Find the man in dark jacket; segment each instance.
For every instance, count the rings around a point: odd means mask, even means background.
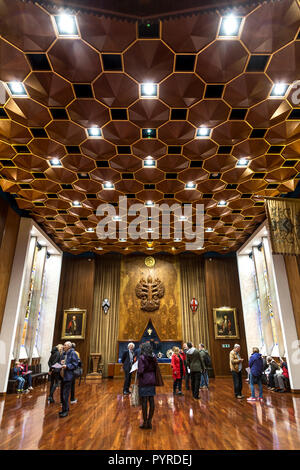
[[[185,389],[188,390],[190,389],[190,384],[191,378],[190,369],[187,368],[187,361],[186,357],[188,349],[187,345],[185,342],[183,345],[183,351],[185,356],[184,365],[186,370],[185,381]]]
[[[51,367],[56,363],[60,364],[60,363],[63,358],[63,346],[64,345],[60,344],[56,346],[51,350],[51,355],[48,362],[50,379],[50,391],[48,399],[49,403],[54,403],[54,399],[53,396],[54,392],[59,385],[59,383],[61,379],[60,373],[60,369],[55,369]]]
[[[191,384],[193,396],[194,399],[199,399],[199,393],[200,381],[201,373],[204,372],[205,368],[202,357],[199,351],[195,348],[194,348],[192,343],[188,341],[187,345],[189,349],[188,349],[186,357],[187,357],[187,366],[191,372]]]
[[[128,344],[128,350],[123,353],[121,361],[122,361],[125,378],[124,377],[123,394],[128,396],[131,392],[129,390],[130,385],[131,381],[131,375],[130,371],[131,369],[136,356],[136,354],[134,351],[135,346],[133,342]]]
[[[65,355],[65,359],[61,362],[63,363],[62,368],[62,376],[63,374],[62,383],[62,411],[58,413],[60,417],[64,417],[68,416],[69,408],[69,397],[71,389],[72,382],[74,375],[74,371],[78,366],[78,356],[72,347],[72,343],[68,341],[64,344]]]
[[[250,370],[249,379],[251,391],[251,397],[248,398],[247,401],[256,401],[254,384],[257,383],[259,390],[259,400],[263,402],[263,393],[262,378],[264,363],[263,365],[263,360],[258,348],[254,346],[252,355],[250,356],[249,363]]]

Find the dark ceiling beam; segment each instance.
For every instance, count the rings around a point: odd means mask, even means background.
[[[172,17],[177,17],[195,14],[196,13],[206,13],[216,11],[223,13],[234,8],[254,6],[266,3],[279,2],[283,0],[186,0],[183,2],[181,0],[93,0],[25,0],[25,1],[41,5],[47,9],[51,9],[53,13],[57,12],[63,8],[70,10],[74,13],[80,12],[91,14],[98,16],[106,16],[119,18],[129,21],[140,21],[154,19],[166,19]]]

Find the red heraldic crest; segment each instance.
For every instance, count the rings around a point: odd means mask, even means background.
[[[193,297],[190,303],[190,307],[193,313],[195,313],[197,311],[198,307],[198,301],[194,298]]]

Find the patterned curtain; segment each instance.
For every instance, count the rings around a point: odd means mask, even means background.
[[[183,342],[191,341],[195,347],[198,347],[199,343],[203,343],[209,351],[209,340],[208,323],[206,299],[205,284],[205,277],[204,260],[200,257],[196,255],[182,255],[180,259],[181,287],[182,311]],[[193,313],[190,307],[190,303],[194,297],[198,302],[197,312]]]
[[[119,255],[103,255],[97,257],[95,263],[94,304],[93,311],[93,318],[91,328],[91,332],[90,353],[102,353],[101,361],[104,365],[103,376],[107,376],[108,363],[114,363],[117,359],[117,344],[118,338],[119,316],[120,275],[121,259]],[[110,309],[106,315],[102,308],[102,302],[105,298],[109,299],[110,305]]]
[[[268,219],[272,246],[272,250],[274,254],[281,254],[300,255],[300,199],[284,198],[266,198],[265,201],[266,211]]]

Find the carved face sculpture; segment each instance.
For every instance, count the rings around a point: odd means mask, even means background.
[[[151,276],[149,275],[146,282],[143,278],[139,281],[136,287],[136,295],[141,301],[141,309],[147,311],[154,311],[158,309],[160,305],[160,299],[164,296],[165,290],[164,284],[157,278],[153,280]]]
[[[105,298],[102,303],[102,307],[105,314],[107,314],[110,307],[110,304],[109,299]]]

